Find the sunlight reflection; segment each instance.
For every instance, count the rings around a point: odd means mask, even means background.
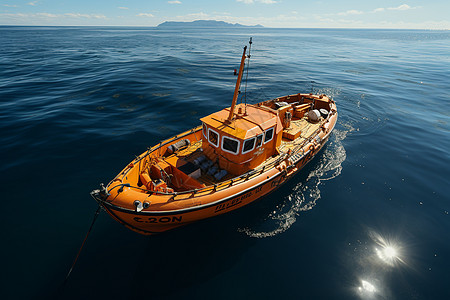
[[[368,233],[370,240],[366,241],[357,239],[358,243],[349,243],[352,247],[353,257],[358,264],[358,269],[362,271],[358,276],[359,282],[354,289],[355,293],[362,299],[390,299],[391,294],[390,285],[391,283],[389,275],[394,271],[393,268],[411,267],[404,260],[407,256],[407,248],[398,233],[391,232],[383,235],[369,228]]]
[[[373,283],[370,282],[365,280],[361,280],[361,284],[358,288],[358,293],[362,300],[363,299],[378,299],[381,295]]]
[[[378,234],[372,232],[372,236],[374,240],[379,247],[376,247],[375,250],[378,258],[383,262],[391,266],[393,266],[399,263],[405,263],[402,259],[402,255],[401,251],[402,249],[398,242],[385,238]]]
[[[376,290],[373,284],[369,283],[368,281],[362,280],[361,282],[361,286],[358,288],[360,292],[372,293],[376,292]]]
[[[379,258],[386,263],[393,265],[398,258],[398,253],[397,249],[392,246],[386,246],[385,248],[381,249],[375,248],[375,250]]]

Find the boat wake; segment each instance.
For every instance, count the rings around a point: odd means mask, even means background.
[[[281,204],[277,206],[275,210],[268,215],[262,223],[261,226],[269,229],[265,230],[260,230],[248,227],[238,229],[238,231],[255,238],[261,238],[272,237],[284,232],[292,226],[296,221],[298,216],[303,212],[311,210],[316,204],[317,201],[321,198],[320,185],[323,181],[327,181],[337,177],[341,174],[342,164],[346,158],[346,152],[342,142],[350,131],[355,129],[349,125],[343,125],[345,130],[334,130],[328,145],[324,148],[324,152],[318,155],[319,160],[316,164],[314,168],[309,174],[306,180],[297,184],[293,189],[292,193],[284,198]]]

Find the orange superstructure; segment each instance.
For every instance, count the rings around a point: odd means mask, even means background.
[[[251,105],[247,105],[246,109],[246,113],[243,113],[245,105],[241,104],[237,106],[239,112],[231,122],[227,121],[226,117],[230,109],[225,109],[201,119],[203,123],[202,130],[202,148],[205,154],[210,160],[218,162],[219,166],[234,175],[238,175],[255,168],[268,158],[276,153],[278,147],[281,143],[281,138],[282,126],[280,119],[275,111],[266,110],[261,107]]]
[[[295,94],[261,102],[253,105],[236,103],[246,55],[246,48],[244,48],[239,75],[231,107],[214,113],[201,119],[201,125],[162,142],[143,153],[130,163],[106,186],[90,193],[105,209],[112,217],[129,228],[142,234],[153,234],[233,210],[252,202],[275,189],[303,167],[324,145],[336,123],[337,113],[335,102],[325,95]]]

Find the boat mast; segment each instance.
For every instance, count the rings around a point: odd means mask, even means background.
[[[236,104],[240,86],[241,81],[243,73],[244,65],[245,63],[247,46],[244,47],[244,48],[239,71],[234,93],[232,104],[229,115],[227,121],[230,122],[232,121]]]

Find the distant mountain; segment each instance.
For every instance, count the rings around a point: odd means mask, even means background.
[[[208,20],[195,20],[197,21],[187,22],[181,22],[167,21],[160,24],[156,27],[165,28],[181,27],[200,28],[242,28],[246,27],[257,28],[261,28],[264,26],[260,25],[254,25],[252,26],[244,25],[237,23],[233,24],[222,21]]]

